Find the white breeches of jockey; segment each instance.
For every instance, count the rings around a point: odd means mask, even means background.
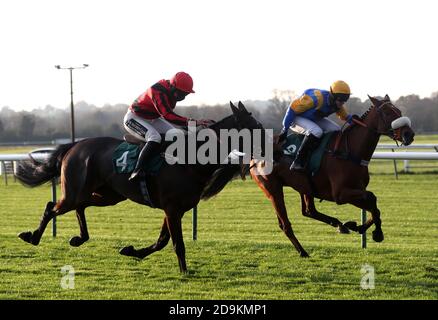
[[[314,122],[314,121],[308,119],[297,115],[290,129],[295,132],[300,134],[307,135],[311,134],[318,138],[322,137],[323,133],[341,130],[340,126],[333,121],[327,118],[323,118]]]
[[[150,141],[161,143],[162,138],[160,134],[164,134],[168,131],[177,127],[173,125],[169,122],[162,118],[150,119],[145,119],[136,115],[128,109],[123,121],[125,129],[131,134],[139,139],[147,142]]]

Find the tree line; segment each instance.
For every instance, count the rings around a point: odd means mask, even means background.
[[[43,141],[49,141],[70,137],[70,109],[60,109],[49,105],[44,108],[35,109],[31,112],[25,111],[15,111],[6,106],[0,110],[0,143]],[[75,131],[76,137],[87,137],[108,136],[121,138],[125,132],[122,121],[128,107],[126,104],[106,105],[99,107],[82,101],[75,104]],[[413,129],[418,133],[438,133],[438,92],[434,92],[431,97],[421,98],[417,95],[403,96],[392,102],[401,110],[403,114],[411,119]],[[262,123],[264,127],[274,129],[274,133],[278,133],[281,128],[282,119],[291,101],[297,95],[292,91],[285,91],[275,90],[272,98],[266,101],[243,101],[248,110]],[[177,106],[175,112],[184,116],[196,119],[208,119],[219,120],[231,114],[229,104],[219,104],[217,105],[185,106]],[[362,101],[358,98],[352,97],[347,103],[347,110],[351,113],[360,115],[367,111],[371,105],[369,100]],[[340,122],[333,114],[331,119]]]

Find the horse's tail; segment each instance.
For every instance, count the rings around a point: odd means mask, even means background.
[[[65,155],[77,142],[74,143],[64,144],[57,147],[55,151],[50,155],[49,159],[43,162],[39,162],[34,159],[30,155],[30,161],[27,160],[18,162],[17,168],[14,174],[19,181],[26,186],[31,187],[35,187],[47,182],[55,178],[60,176],[62,160]]]

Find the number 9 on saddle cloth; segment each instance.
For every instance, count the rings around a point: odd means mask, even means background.
[[[309,165],[307,167],[307,172],[313,176],[318,172],[321,162],[327,146],[331,138],[335,132],[329,132],[324,134],[319,145],[312,154],[309,161]],[[299,134],[289,134],[286,140],[282,147],[283,154],[291,158],[291,162],[295,159],[299,148],[301,145],[305,135]]]

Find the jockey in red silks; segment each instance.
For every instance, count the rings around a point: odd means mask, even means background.
[[[346,121],[351,124],[355,116],[348,114],[344,106],[345,102],[349,99],[351,93],[349,85],[345,81],[338,80],[331,85],[330,90],[308,89],[298,98],[291,102],[283,120],[283,128],[280,134],[279,142],[286,139],[287,133],[290,126],[294,132],[305,135],[296,157],[290,168],[292,170],[296,170],[301,171],[305,169],[309,156],[319,145],[320,139],[325,132],[338,131],[341,129],[339,125],[327,118],[331,114],[336,113],[341,120]]]
[[[129,179],[130,180],[134,179],[142,171],[142,167],[159,147],[162,139],[160,134],[164,134],[169,130],[179,126],[187,126],[190,119],[178,115],[173,112],[177,102],[184,100],[188,94],[193,93],[193,81],[190,75],[184,72],[178,72],[169,80],[160,80],[148,89],[135,100],[129,108],[124,118],[124,126],[127,131],[139,139],[146,142],[140,153],[134,170]],[[196,125],[207,125],[209,120],[198,120]]]

